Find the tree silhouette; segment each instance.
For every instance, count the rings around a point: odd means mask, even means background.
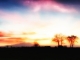
[[[62,46],[63,45],[64,37],[62,34],[56,34],[52,40],[52,41],[57,43],[59,47],[60,44]]]
[[[36,39],[34,42],[34,46],[37,47],[40,45],[38,43]]]
[[[70,47],[74,47],[73,46],[75,42],[78,42],[76,41],[78,37],[73,35],[69,36],[67,36],[67,39],[70,44]]]

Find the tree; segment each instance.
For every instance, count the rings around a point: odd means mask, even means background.
[[[34,46],[37,47],[40,45],[38,43],[36,39],[34,42]]]
[[[62,47],[64,39],[64,35],[60,34],[56,34],[52,40],[52,41],[57,43],[59,47],[60,44]]]
[[[74,47],[73,46],[75,42],[78,42],[76,41],[78,37],[73,35],[69,36],[67,36],[67,40],[70,44],[70,47]]]

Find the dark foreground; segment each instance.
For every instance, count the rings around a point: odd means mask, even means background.
[[[12,60],[16,60],[14,59],[18,60],[19,57],[21,60],[26,60],[24,59],[29,60],[34,60],[32,59],[36,60],[40,60],[38,59],[43,60],[65,60],[66,59],[68,60],[71,59],[69,60],[76,59],[74,60],[78,59],[79,60],[80,54],[80,48],[75,47],[77,48],[70,48],[59,46],[60,47],[55,47],[53,48],[48,46],[44,47],[39,47],[35,46],[37,47],[0,47],[0,58],[1,60],[6,58],[6,59],[10,60],[8,59]]]

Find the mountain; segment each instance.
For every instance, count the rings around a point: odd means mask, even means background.
[[[24,43],[20,43],[13,45],[10,46],[14,47],[30,47],[34,45],[35,44],[30,43],[26,43],[22,42]]]

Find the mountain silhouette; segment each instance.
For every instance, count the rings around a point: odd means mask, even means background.
[[[10,45],[10,46],[15,47],[30,47],[35,45],[31,43],[27,43],[23,42],[21,43],[19,43],[14,45]]]

